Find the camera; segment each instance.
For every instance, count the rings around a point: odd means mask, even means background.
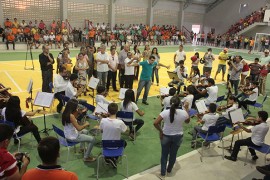
[[[19,169],[20,170],[23,163],[23,157],[25,157],[30,161],[29,153],[26,152],[22,153],[24,152],[20,152],[15,154],[15,158],[17,162],[17,165]]]
[[[206,60],[201,58],[200,61],[201,64],[205,64],[206,61],[204,61]]]

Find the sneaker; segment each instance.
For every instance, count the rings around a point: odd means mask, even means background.
[[[261,173],[265,175],[270,176],[270,170],[269,165],[265,165],[267,166],[256,166],[256,169]]]
[[[84,158],[84,162],[92,162],[96,161],[96,158],[92,157],[87,157],[89,158]]]
[[[224,158],[232,161],[237,161],[237,158],[230,156],[224,156]]]
[[[157,177],[161,180],[165,180],[165,176],[161,175],[162,174],[157,174]]]
[[[259,158],[257,157],[259,156],[255,155],[253,157],[252,155],[252,160],[255,161]]]
[[[149,103],[145,101],[141,102],[146,105],[149,105]]]

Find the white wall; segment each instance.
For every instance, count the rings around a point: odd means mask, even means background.
[[[242,18],[246,17],[246,15],[250,14],[254,11],[258,10],[262,7],[266,5],[266,1],[264,0],[224,0],[224,1],[220,3],[220,4],[210,11],[206,13],[204,20],[204,24],[205,30],[207,33],[210,28],[214,28],[216,29],[216,33],[224,33],[228,30],[231,25],[238,21]],[[239,10],[240,4],[245,4],[247,2],[248,6],[245,10],[245,11],[239,14]]]
[[[184,26],[189,30],[193,29],[192,28],[193,23],[194,24],[203,26],[204,19],[206,6],[202,5],[190,4],[184,11],[184,17],[183,26]]]
[[[256,33],[266,33],[270,34],[270,26],[258,26],[256,27],[251,30],[247,32],[242,34],[243,36],[254,37],[255,37]]]

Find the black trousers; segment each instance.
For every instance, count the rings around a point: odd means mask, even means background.
[[[42,140],[41,139],[38,129],[38,127],[34,124],[33,123],[33,122],[29,120],[26,116],[24,116],[18,125],[21,125],[20,130],[18,133],[19,136],[30,132],[34,134],[33,135],[38,143]]]
[[[133,121],[133,125],[136,125],[135,130],[135,132],[139,132],[137,131],[144,125],[144,121],[141,119],[136,119],[134,120]],[[129,125],[130,133],[133,133],[134,131],[134,127],[132,127],[132,122],[129,122],[123,121],[128,127]]]
[[[62,99],[61,100],[61,95],[65,95],[65,91],[63,91],[55,93],[54,97],[57,99],[58,99],[59,103],[57,106],[57,112],[60,112],[62,109],[64,105],[64,103]]]
[[[15,50],[15,41],[8,41],[7,39],[6,44],[7,50],[9,50],[9,45],[7,44],[12,44],[13,46],[13,50]]]
[[[52,71],[50,68],[50,70],[44,71],[42,71],[42,92],[46,92],[50,93],[49,83],[52,82],[52,74],[53,76]]]
[[[260,147],[256,145],[252,142],[251,137],[248,137],[250,138],[238,140],[235,142],[231,156],[237,158],[239,151],[241,146],[253,146]],[[255,156],[256,154],[255,150],[250,148],[249,149],[249,150],[252,156]]]
[[[123,88],[125,83],[125,77],[124,72],[125,74],[125,69],[120,69],[119,72],[119,77],[120,87]]]
[[[129,89],[133,89],[133,87],[134,75],[125,75],[125,88]]]
[[[244,110],[247,110],[247,105],[252,105],[256,103],[256,101],[244,100],[245,101],[240,101],[239,104],[239,108],[241,108],[242,106],[246,109]]]
[[[117,72],[109,71],[108,70],[107,82],[106,89],[109,90],[110,84],[112,80],[112,84],[113,90],[114,90],[118,89],[116,87],[116,80]]]

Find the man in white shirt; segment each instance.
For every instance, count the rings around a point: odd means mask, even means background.
[[[212,53],[212,48],[209,48],[205,54],[204,57],[205,62],[203,68],[203,73],[204,75],[206,71],[209,71],[211,75],[213,60],[214,62],[215,58],[213,54]]]
[[[201,91],[197,89],[196,85],[195,88],[199,94],[204,95],[208,94],[208,96],[205,100],[205,104],[208,105],[211,103],[215,103],[217,99],[218,92],[218,88],[215,84],[215,83],[214,79],[210,78],[208,80],[208,87],[204,90]],[[198,100],[196,99],[194,98],[194,100]]]
[[[188,75],[188,71],[187,67],[184,66],[184,61],[182,60],[180,61],[179,62],[179,66],[177,66],[175,70],[172,72],[176,72],[179,79],[179,82],[178,80],[174,80],[169,83],[168,86],[172,86],[172,84],[178,84],[177,87],[177,94],[181,93],[180,92],[180,89],[183,84],[184,86],[184,80],[187,79]]]
[[[118,105],[115,103],[111,103],[108,107],[109,117],[107,118],[102,118],[100,124],[100,128],[102,131],[102,140],[121,140],[121,133],[125,132],[127,130],[127,126],[125,125],[123,121],[116,118],[116,114],[118,110]],[[106,163],[110,163],[115,169],[117,166],[116,161],[117,163],[117,157],[112,158],[106,157],[105,156],[105,161]],[[126,143],[125,141],[125,145],[126,147]]]
[[[59,102],[59,104],[57,106],[57,112],[60,113],[64,104],[61,98],[61,95],[65,95],[65,91],[67,87],[67,85],[69,81],[64,78],[67,74],[66,68],[64,67],[60,67],[59,70],[59,74],[56,74],[54,77],[53,86],[54,84],[54,91],[55,95],[54,93],[55,98],[57,98]]]
[[[179,66],[179,62],[182,60],[185,61],[186,59],[186,54],[183,50],[183,45],[180,45],[179,48],[179,50],[177,50],[174,56],[174,58],[175,68]]]
[[[118,92],[117,88],[116,87],[116,82],[117,70],[119,62],[118,59],[118,55],[116,54],[116,50],[114,46],[112,49],[111,47],[111,54],[109,56],[109,65],[108,63],[109,68],[107,80],[107,84],[106,88],[108,92],[110,85],[111,81],[112,82],[112,86],[114,91]]]
[[[240,128],[241,128],[248,133],[252,133],[251,137],[245,139],[237,140],[234,145],[233,150],[230,156],[225,156],[226,159],[233,161],[237,161],[238,152],[239,152],[241,146],[253,146],[258,147],[262,146],[265,140],[265,136],[266,136],[269,129],[269,127],[267,123],[266,122],[268,118],[268,113],[265,111],[258,111],[258,116],[257,120],[261,122],[261,123],[255,126],[250,129],[243,127],[243,125],[239,123]],[[252,160],[256,161],[258,158],[254,149],[249,148],[249,150],[252,156]]]
[[[240,109],[243,106],[246,111],[247,109],[248,114],[252,113],[248,110],[247,105],[251,105],[255,104],[258,98],[259,93],[258,92],[258,87],[259,83],[257,82],[252,82],[251,84],[251,88],[253,88],[253,90],[251,91],[247,91],[243,93],[248,96],[249,96],[248,98],[243,101],[240,101],[239,104]]]
[[[106,47],[103,43],[103,45],[101,45],[100,49],[101,51],[97,54],[97,58],[95,60],[97,63],[97,77],[100,81],[99,80],[99,85],[105,86],[106,88],[107,80],[108,73],[109,67],[108,68],[109,60],[109,55],[104,51],[106,51]]]
[[[124,61],[125,65],[125,71],[124,76],[125,74],[125,88],[129,89],[133,89],[134,73],[134,66],[138,66],[137,59],[136,57],[132,58],[132,53],[130,52],[127,53],[127,57]]]
[[[77,90],[76,85],[78,78],[77,74],[71,74],[70,77],[70,79],[68,83],[67,84],[65,91],[65,96],[69,97],[70,99],[75,98],[75,99],[81,94],[82,94],[83,91],[81,89]]]
[[[198,132],[205,134],[207,134],[208,130],[210,126],[215,126],[217,121],[219,117],[219,114],[217,113],[216,112],[217,105],[215,103],[211,103],[210,105],[209,103],[209,113],[203,115],[203,117],[198,120],[201,124],[204,124],[201,126],[196,126],[194,127],[193,136],[191,144],[192,149],[193,148],[195,147],[195,143],[194,141],[196,138]]]

